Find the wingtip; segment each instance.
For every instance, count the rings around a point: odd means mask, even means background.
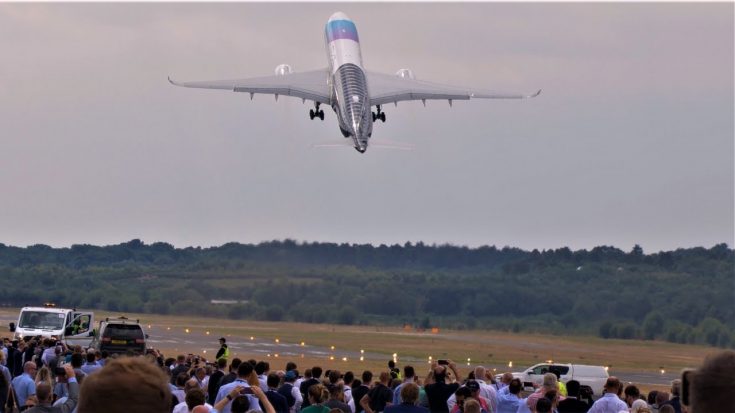
[[[172,80],[170,76],[167,76],[168,81],[170,84],[178,86],[179,84],[173,80]]]
[[[543,89],[539,89],[536,93],[530,96],[531,97],[533,98],[539,96],[541,94],[542,90]]]

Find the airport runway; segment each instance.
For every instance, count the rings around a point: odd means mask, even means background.
[[[337,361],[346,360],[357,362],[362,356],[367,365],[383,365],[387,358],[386,354],[366,352],[362,353],[358,350],[333,349],[326,347],[313,346],[306,343],[277,343],[271,340],[265,340],[254,337],[236,337],[228,336],[227,340],[231,353],[231,357],[283,360],[283,364],[290,359],[321,359],[328,361],[332,357]],[[174,357],[180,353],[191,353],[198,354],[208,359],[213,359],[219,347],[218,336],[214,333],[209,334],[205,331],[192,331],[187,333],[186,329],[167,326],[145,325],[146,331],[149,335],[148,346],[162,350],[166,356]],[[665,371],[662,375],[660,371],[643,372],[635,371],[611,370],[610,374],[615,375],[625,382],[657,386],[669,386],[672,380],[679,377],[679,371]],[[0,325],[7,333],[0,336],[10,336],[6,329],[9,322],[18,320],[11,314],[0,311]],[[423,359],[416,359],[401,356],[399,365],[411,364],[418,365],[428,362]],[[489,364],[485,367],[494,368],[498,372],[508,371],[507,365],[495,365]],[[271,363],[280,366],[281,363]]]

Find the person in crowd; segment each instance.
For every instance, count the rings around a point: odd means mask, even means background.
[[[316,366],[311,368],[311,377],[303,381],[300,386],[300,392],[302,393],[303,399],[302,409],[310,405],[310,401],[308,397],[308,389],[313,385],[320,383],[320,378],[323,372],[321,367]]]
[[[354,413],[355,409],[355,404],[354,400],[352,396],[352,384],[354,380],[354,373],[351,371],[346,371],[342,379],[343,387],[344,399],[347,404],[352,408],[353,413]]]
[[[123,357],[112,360],[101,370],[85,378],[82,384],[77,413],[167,413],[171,411],[172,397],[169,389],[167,376],[154,364],[142,357]]]
[[[327,407],[331,409],[339,409],[341,413],[353,413],[352,408],[348,404],[344,402],[344,396],[343,385],[340,383],[330,383],[327,387],[329,394],[328,400],[323,404]]]
[[[659,413],[675,413],[675,410],[673,406],[671,405],[664,405],[659,408]],[[720,412],[718,411],[714,411],[718,413]]]
[[[415,379],[415,371],[413,366],[408,365],[404,366],[403,382],[399,385],[393,390],[393,397],[392,404],[397,405],[401,404],[402,402],[400,393],[403,386],[408,383],[414,383]]]
[[[579,399],[581,386],[577,380],[571,380],[566,383],[567,393],[567,397],[558,403],[558,413],[586,413],[592,405]]]
[[[544,397],[547,392],[554,390],[558,390],[558,385],[557,376],[553,373],[549,372],[544,374],[542,384],[540,388],[529,396],[526,401],[528,408],[534,411],[537,400]]]
[[[522,402],[520,395],[522,388],[521,379],[513,378],[506,387],[509,388],[507,392],[501,390],[498,395],[498,403],[496,411],[498,413],[516,413]]]
[[[6,404],[8,400],[11,385],[12,377],[11,373],[9,368],[5,366],[6,356],[6,352],[0,352],[0,413],[4,413]]]
[[[368,370],[364,370],[361,376],[362,380],[360,385],[353,387],[352,395],[355,402],[355,407],[356,413],[360,413],[364,411],[360,403],[361,399],[369,392],[372,383],[373,373]]]
[[[404,382],[400,389],[401,393],[399,397],[400,403],[390,405],[385,407],[384,413],[429,413],[429,411],[426,407],[418,406],[418,403],[420,395],[420,389],[419,385],[412,381],[406,382]],[[405,367],[404,369],[404,375],[405,373]]]
[[[34,377],[37,370],[36,363],[29,361],[23,364],[23,373],[12,380],[12,386],[19,408],[23,408],[29,398],[36,395],[36,387]]]
[[[670,399],[659,406],[661,407],[664,405],[671,405],[674,409],[675,413],[682,413],[680,397],[682,383],[681,379],[676,379],[672,381],[671,388],[671,395]]]
[[[295,382],[298,377],[298,372],[292,369],[291,370],[287,370],[284,376],[284,382],[278,389],[279,394],[283,395],[287,402],[290,413],[296,413],[300,411],[303,403],[303,397],[299,389],[295,386]]]
[[[448,361],[448,365],[441,365],[436,363],[432,363],[432,368],[428,379],[433,383],[425,385],[425,389],[431,413],[449,413],[447,401],[450,397],[459,387],[458,383],[447,384],[447,374],[450,369],[454,372],[454,377],[460,377],[458,373],[454,362]]]
[[[462,412],[465,413],[489,413],[484,409],[482,409],[480,403],[476,400],[472,398],[467,398],[463,404]]]
[[[691,373],[691,382],[689,386],[689,413],[706,413],[710,412],[725,413],[735,413],[735,403],[732,398],[735,391],[735,351],[728,350],[707,357],[700,368]]]
[[[656,404],[652,405],[652,409],[655,413],[659,411],[660,407],[666,403],[669,400],[670,396],[668,392],[663,391],[659,391],[656,396],[655,403]]]
[[[327,413],[331,410],[324,405],[330,394],[324,385],[318,383],[308,387],[308,392],[309,406],[302,409],[300,413]],[[321,376],[321,370],[319,367],[319,373]]]
[[[275,373],[271,373],[267,375],[266,381],[267,389],[265,393],[266,397],[270,402],[276,412],[277,413],[289,413],[289,408],[288,403],[285,397],[278,392],[278,387],[280,383],[280,377]]]
[[[229,373],[222,377],[220,383],[220,387],[229,384],[233,382],[237,379],[237,372],[239,367],[242,363],[241,359],[237,358],[233,358],[229,368]]]
[[[269,373],[270,368],[268,363],[264,361],[260,361],[255,364],[254,368],[260,384],[261,389],[265,392],[268,388],[267,381],[267,377]]]
[[[488,384],[482,379],[487,377],[486,367],[482,366],[476,366],[472,373],[473,378],[471,379],[478,383],[480,387],[480,395],[489,402],[488,406],[481,403],[482,408],[486,410],[491,409],[489,410],[495,411],[497,404],[497,390],[493,384]],[[455,402],[455,398],[452,394],[447,401],[448,408],[451,412]]]
[[[640,391],[637,386],[631,384],[626,386],[624,390],[624,400],[628,406],[628,407],[632,407],[633,402],[640,399]]]
[[[244,413],[252,411],[260,411],[252,408],[253,400],[257,400],[256,405],[261,404],[265,410],[265,413],[275,413],[275,410],[262,390],[257,384],[250,386],[245,383],[232,382],[232,388],[215,404],[211,410],[200,409],[201,406],[196,406],[192,413],[211,413],[212,411],[216,413],[223,413],[228,406],[232,413]],[[248,387],[252,390],[252,395],[243,393]],[[252,364],[245,362],[240,365],[250,365],[252,369]]]
[[[208,402],[213,405],[218,391],[221,383],[221,379],[225,376],[225,368],[227,367],[227,363],[226,359],[219,358],[216,362],[216,370],[211,374],[209,379],[207,388]]]
[[[49,385],[53,390],[54,384],[54,380],[51,371],[48,367],[44,366],[37,370],[34,380],[36,387],[43,383]]]
[[[628,410],[628,407],[626,403],[618,397],[622,385],[619,379],[614,376],[610,376],[607,380],[604,386],[604,390],[605,394],[593,404],[587,413],[618,413],[624,410]]]
[[[204,393],[195,381],[190,379],[185,382],[183,390],[183,395],[177,391],[172,391],[172,393],[178,402],[173,408],[173,413],[189,413],[192,408],[198,405],[205,403],[206,399]],[[200,392],[203,396],[200,404]]]
[[[535,404],[535,408],[533,411],[536,413],[552,413],[553,411],[553,404],[551,400],[547,398],[543,397],[542,397],[537,400]]]
[[[651,410],[646,401],[642,399],[637,399],[631,403],[630,413],[651,413]]]
[[[62,404],[52,406],[54,396],[52,384],[45,381],[39,383],[36,388],[36,396],[39,402],[35,407],[25,410],[28,413],[69,413],[73,411],[78,403],[79,395],[79,385],[74,374],[74,371],[71,365],[64,365],[65,374],[66,373],[64,377],[60,377],[61,380],[67,383],[69,389],[68,392],[69,395]]]
[[[480,395],[480,386],[477,380],[471,379],[456,391],[454,395],[456,403],[449,412],[456,413],[459,411],[463,411],[459,405],[457,398],[459,395],[463,395],[465,400],[471,398],[479,402],[482,409],[487,412],[495,412],[495,409],[491,407],[492,405],[490,401]]]
[[[393,360],[389,360],[388,363],[389,373],[391,377],[391,381],[393,379],[401,379],[400,369],[396,367],[395,361]]]
[[[86,357],[86,363],[80,367],[83,372],[88,375],[100,369],[102,366],[96,362],[96,354],[92,351],[88,351]]]
[[[173,401],[174,405],[177,405],[185,401],[186,391],[186,387],[189,377],[186,373],[179,373],[175,380],[174,385],[171,389],[171,392],[174,400]]]
[[[239,365],[237,372],[237,379],[233,382],[221,386],[216,399],[216,404],[226,397],[234,387],[241,386],[251,393],[245,395],[249,400],[249,408],[252,410],[256,410],[260,411],[259,399],[255,390],[256,389],[247,389],[255,386],[261,395],[265,396],[260,388],[256,377],[254,373],[254,366],[248,362],[244,362]],[[222,413],[230,413],[232,408],[232,403],[225,403],[224,407],[218,410]]]
[[[390,372],[386,371],[380,373],[379,380],[360,401],[363,411],[367,413],[378,413],[383,411],[387,405],[392,403],[393,394],[391,390],[388,386],[391,380]]]

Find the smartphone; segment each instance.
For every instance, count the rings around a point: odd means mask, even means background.
[[[244,388],[240,391],[240,394],[254,394],[252,388],[248,387]]]
[[[61,367],[55,367],[54,370],[54,374],[57,376],[66,376],[66,372],[65,368]]]
[[[439,365],[448,365],[448,361],[444,359],[441,359],[437,360],[437,362]]]

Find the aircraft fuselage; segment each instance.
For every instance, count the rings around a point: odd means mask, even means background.
[[[328,21],[325,28],[325,44],[329,63],[331,98],[331,105],[337,116],[340,128],[345,138],[352,138],[355,149],[363,154],[367,148],[368,140],[372,134],[373,121],[366,77],[362,62],[361,51],[356,26],[344,13],[339,12],[333,14]]]

